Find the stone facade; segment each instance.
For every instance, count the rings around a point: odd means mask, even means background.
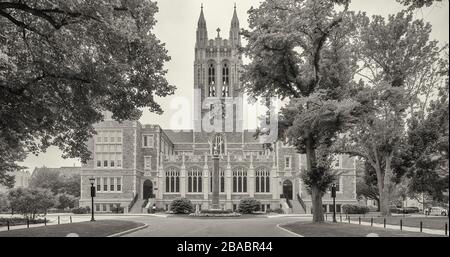
[[[242,129],[243,120],[242,95],[240,91],[239,70],[242,65],[242,60],[236,48],[240,46],[239,23],[235,10],[231,24],[229,39],[221,39],[219,28],[216,38],[208,40],[205,18],[202,9],[198,23],[194,67],[194,78],[195,100],[204,105],[194,112],[194,129],[178,131],[162,129],[159,125],[143,125],[136,121],[116,122],[106,117],[105,121],[95,126],[97,135],[86,143],[93,154],[93,159],[82,166],[81,193],[80,206],[90,206],[89,178],[95,178],[97,211],[109,211],[113,207],[119,205],[126,208],[135,199],[145,199],[150,198],[157,207],[168,209],[172,200],[177,197],[186,197],[190,199],[197,210],[210,208],[211,203],[212,150],[215,145],[220,153],[220,204],[223,209],[236,209],[241,198],[253,197],[261,201],[262,210],[282,208],[289,212],[311,213],[311,202],[310,197],[300,179],[300,175],[306,164],[305,156],[296,153],[295,148],[274,141],[269,148],[254,137],[254,132]],[[356,203],[354,159],[344,156],[339,156],[335,167],[339,174],[339,189],[337,195],[338,211],[343,203]],[[222,110],[225,115],[217,115],[216,109],[231,102],[233,108]],[[328,212],[331,199],[327,193],[323,200]],[[205,108],[204,102],[212,101]],[[218,137],[221,142],[214,142]]]

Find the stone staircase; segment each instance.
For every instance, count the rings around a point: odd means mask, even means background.
[[[284,213],[286,214],[290,214],[292,213],[292,209],[290,208],[288,203],[286,199],[287,198],[281,198],[280,201],[281,206]]]
[[[296,199],[294,199],[291,201],[292,205],[292,209],[293,213],[298,214],[306,214],[306,206],[305,204],[299,195],[298,193]]]
[[[138,199],[134,204],[130,210],[129,213],[136,214],[136,213],[140,213],[144,212],[141,210],[143,209],[142,206],[145,201],[144,199]]]

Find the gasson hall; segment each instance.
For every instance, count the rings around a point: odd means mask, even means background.
[[[141,212],[146,210],[141,206],[148,199],[147,208],[154,205],[158,208],[169,210],[171,201],[178,197],[186,197],[194,204],[196,212],[211,207],[212,183],[212,152],[215,147],[219,153],[219,204],[221,208],[236,210],[241,199],[251,197],[261,201],[261,211],[281,208],[287,213],[311,213],[311,198],[300,178],[300,173],[306,169],[306,157],[296,152],[295,148],[274,139],[269,148],[265,142],[254,137],[254,132],[242,128],[243,121],[242,94],[240,89],[239,70],[242,64],[242,59],[238,51],[241,41],[239,33],[239,22],[235,9],[232,18],[228,39],[222,38],[218,28],[216,38],[208,39],[207,27],[202,7],[197,27],[194,66],[194,103],[202,103],[201,108],[194,108],[194,129],[178,131],[165,129],[155,124],[144,125],[137,121],[126,121],[119,123],[106,116],[103,122],[94,125],[97,133],[87,144],[94,157],[83,165],[81,171],[81,191],[80,206],[90,206],[90,178],[95,178],[94,185],[96,189],[95,210],[99,212],[110,212],[117,207],[123,207],[125,212]],[[336,211],[340,213],[342,204],[356,204],[356,188],[355,159],[344,155],[335,156],[333,167],[338,173],[336,184]],[[323,208],[328,212],[333,211],[332,199],[329,192],[323,197]]]

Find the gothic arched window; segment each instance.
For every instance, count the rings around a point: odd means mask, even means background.
[[[180,192],[180,182],[179,175],[180,175],[179,171],[174,168],[170,168],[169,170],[165,172],[166,178],[165,184],[166,186],[165,191],[168,192]]]
[[[188,191],[189,193],[194,192],[194,193],[198,192],[202,192],[202,172],[197,168],[193,168],[188,171]]]
[[[247,192],[247,171],[243,171],[245,170],[242,168],[238,168],[233,171],[233,192],[236,193]]]
[[[210,64],[208,70],[208,79],[209,91],[208,95],[211,97],[216,95],[215,92],[215,71],[214,64]]]
[[[222,83],[223,81],[222,88],[222,96],[225,97],[229,97],[230,94],[229,89],[229,69],[228,64],[225,63],[222,68]]]
[[[263,167],[256,170],[255,185],[256,183],[255,188],[257,193],[266,193],[270,192],[270,174],[269,170]]]

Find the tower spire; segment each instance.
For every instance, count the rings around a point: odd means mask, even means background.
[[[208,40],[207,32],[207,28],[205,19],[203,11],[203,2],[201,5],[201,10],[200,15],[198,20],[197,33],[197,41],[196,45],[197,47],[201,47],[206,45]]]
[[[231,23],[230,32],[230,41],[231,41],[233,45],[237,45],[240,46],[240,37],[239,33],[240,29],[239,22],[237,15],[236,6],[236,2],[234,5],[234,10],[232,19]]]

